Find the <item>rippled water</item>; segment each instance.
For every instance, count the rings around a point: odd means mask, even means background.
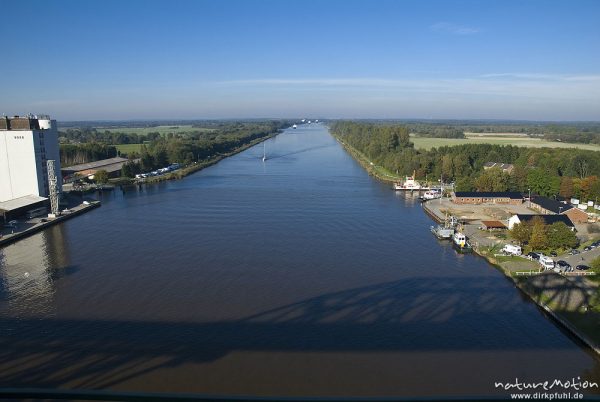
[[[580,376],[600,381],[598,362],[524,299],[509,281],[479,257],[457,255],[448,244],[439,242],[427,231],[431,223],[416,200],[370,178],[321,126],[314,125],[286,132],[266,142],[268,160],[262,164],[262,144],[182,180],[102,194],[102,207],[0,250],[0,387],[23,386],[223,394],[230,395],[357,396],[493,395],[494,381],[554,379]]]

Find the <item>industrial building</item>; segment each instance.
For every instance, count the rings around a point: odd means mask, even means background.
[[[65,184],[74,180],[74,179],[92,176],[99,170],[104,170],[108,173],[109,177],[119,177],[122,169],[123,165],[129,162],[129,159],[121,157],[115,157],[107,159],[66,167],[62,169],[62,173],[65,178]]]
[[[532,199],[531,202],[531,208],[539,211],[540,213],[550,215],[567,215],[571,221],[575,223],[586,223],[588,220],[588,214],[584,211],[569,204],[565,203],[545,197],[540,196]]]
[[[0,117],[0,215],[10,212],[10,208],[21,210],[26,210],[31,203],[32,208],[37,207],[51,195],[48,173],[48,161],[53,159],[58,193],[62,191],[62,178],[60,172],[60,154],[56,121],[51,119],[47,116],[30,116],[24,117]]]
[[[455,192],[452,197],[452,201],[457,204],[508,204],[519,205],[523,203],[523,196],[517,192],[483,192],[469,191],[467,192]]]
[[[546,225],[551,225],[558,222],[562,222],[563,223],[572,230],[575,230],[575,226],[571,220],[567,215],[547,215],[525,214],[517,214],[508,219],[508,228],[511,229],[513,228],[515,224],[519,224],[533,220],[536,217],[540,217]]]

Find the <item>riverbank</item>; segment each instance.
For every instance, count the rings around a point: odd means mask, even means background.
[[[540,272],[539,264],[522,257],[500,256],[499,252],[504,241],[490,233],[480,230],[478,226],[466,224],[463,229],[474,246],[474,252],[500,271],[527,297],[536,304],[555,322],[600,356],[600,301],[598,285],[583,276],[567,275],[551,272]],[[432,208],[429,201],[423,204],[424,212],[436,222],[444,221],[437,208]]]
[[[388,171],[384,168],[380,166],[376,165],[372,162],[363,154],[359,151],[354,148],[337,137],[330,131],[331,134],[354,159],[371,175],[382,181],[392,183],[400,181],[404,179],[403,177],[394,174]]]
[[[531,261],[521,257],[497,257],[494,253],[500,251],[489,240],[472,229],[468,235],[475,245],[474,252],[503,273],[526,296],[547,314],[554,321],[594,352],[600,358],[600,299],[598,286],[582,276],[576,280],[551,272],[539,273],[539,266]],[[394,175],[370,161],[367,157],[339,138],[334,136],[346,151],[371,175],[384,182],[393,182],[403,179]],[[438,223],[445,219],[428,206],[426,201],[423,205],[424,212]]]
[[[284,131],[277,131],[279,132],[272,133],[267,136],[256,139],[229,152],[218,155],[208,160],[193,163],[178,170],[162,175],[137,180],[135,179],[129,179],[129,183],[124,182],[125,178],[120,178],[119,184],[128,184],[139,183],[148,184],[161,182],[169,180],[180,179],[213,165],[228,157],[232,156],[274,137],[282,133]]]
[[[598,311],[598,287],[584,277],[563,275],[553,272],[539,272],[538,265],[521,257],[496,257],[490,249],[477,249],[476,253],[484,258],[513,282],[518,289],[572,335],[592,350],[600,357],[600,311]],[[531,270],[533,264],[536,269]]]
[[[8,245],[19,240],[32,235],[53,225],[57,224],[74,217],[82,214],[101,205],[100,201],[92,201],[80,204],[69,209],[69,212],[65,212],[55,218],[46,218],[45,220],[37,219],[37,222],[28,222],[24,223],[25,227],[21,230],[16,230],[9,234],[2,235],[0,238],[0,248]]]

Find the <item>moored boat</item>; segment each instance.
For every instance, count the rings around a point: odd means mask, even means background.
[[[452,237],[453,243],[453,245],[457,251],[463,253],[467,253],[472,252],[472,247],[467,238],[462,232],[456,231]]]
[[[432,189],[427,191],[419,198],[423,201],[431,200],[441,198],[442,194],[441,190],[437,189]]]
[[[398,191],[418,191],[426,189],[427,188],[422,187],[420,183],[419,182],[415,180],[415,173],[414,171],[412,176],[406,176],[404,182],[400,183],[395,183],[394,185],[394,189]]]
[[[450,227],[447,227],[443,225],[439,225],[435,226],[431,226],[430,230],[438,239],[443,240],[447,240],[451,239],[454,234],[454,228]]]
[[[447,217],[443,224],[438,224],[440,225],[430,227],[431,232],[440,240],[451,240],[455,232],[455,228],[457,224],[457,219],[452,215],[449,219],[447,215]]]

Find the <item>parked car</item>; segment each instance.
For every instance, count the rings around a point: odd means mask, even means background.
[[[540,254],[533,252],[529,252],[527,255],[528,258],[532,260],[539,260],[540,256]]]
[[[557,257],[557,253],[555,251],[551,251],[549,255],[552,257]]]
[[[18,224],[18,221],[16,220],[12,220],[10,221],[4,225],[4,227],[9,228],[16,228]]]
[[[568,254],[571,255],[575,255],[580,254],[580,251],[576,249],[571,249],[573,250],[570,250]]]
[[[556,264],[560,269],[561,271],[566,272],[570,272],[572,269],[571,265],[567,263],[567,262],[563,260],[560,260],[556,262]]]
[[[582,250],[587,251],[589,251],[593,249],[589,246],[587,246]]]
[[[586,265],[581,264],[583,265],[578,265],[576,266],[576,270],[585,271],[590,269],[590,267]]]
[[[542,266],[545,270],[553,269],[555,268],[555,264],[553,260],[550,257],[546,256],[540,256],[539,261]]]
[[[514,256],[519,256],[522,254],[522,250],[520,246],[516,245],[507,244],[503,247],[502,252],[504,252],[505,254],[516,255]]]

